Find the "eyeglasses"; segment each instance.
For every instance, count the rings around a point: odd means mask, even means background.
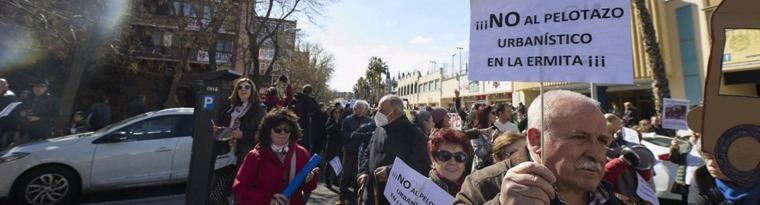
[[[238,86],[238,90],[250,90],[251,88],[251,86],[246,84],[247,85],[242,85]]]
[[[273,128],[273,130],[275,133],[282,134],[290,134],[291,132],[289,128],[284,127],[280,127],[278,128]]]
[[[445,162],[449,160],[453,157],[455,161],[460,163],[464,163],[467,158],[467,154],[464,152],[459,152],[453,153],[446,151],[439,151],[435,153],[435,158],[440,161]]]

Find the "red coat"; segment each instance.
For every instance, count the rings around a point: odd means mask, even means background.
[[[296,173],[302,169],[310,158],[310,154],[306,149],[292,142],[283,164],[279,161],[273,151],[268,147],[262,147],[260,143],[252,150],[248,153],[238,171],[233,186],[234,195],[239,204],[244,205],[268,205],[273,198],[274,194],[283,192],[289,181],[290,169],[290,161],[294,151],[296,152]],[[303,184],[298,191],[294,193],[290,200],[290,205],[303,205],[304,203],[302,192],[304,191],[308,192],[316,189],[317,183],[316,175],[312,180]]]
[[[268,96],[264,96],[264,103],[269,107],[274,107],[278,106],[280,107],[284,107],[288,106],[288,105],[293,98],[293,94],[294,95],[292,86],[289,83],[286,88],[286,93],[284,99],[280,99],[277,95],[272,96],[266,95]]]

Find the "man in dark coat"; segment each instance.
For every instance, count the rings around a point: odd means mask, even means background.
[[[20,114],[22,118],[22,127],[23,125],[27,141],[39,139],[46,139],[51,137],[55,123],[59,116],[59,105],[57,99],[48,93],[48,88],[49,84],[47,80],[38,80],[33,85],[33,95],[26,99],[21,105],[23,108]]]
[[[364,192],[364,201],[370,204],[383,205],[389,203],[383,194],[391,167],[396,157],[400,158],[405,163],[422,175],[427,176],[430,170],[431,162],[427,152],[427,139],[423,132],[407,119],[403,111],[404,103],[398,96],[390,95],[382,98],[379,103],[379,109],[376,114],[375,119],[375,123],[377,127],[368,145],[369,153],[369,160],[366,166],[361,167],[359,171],[360,175],[358,179],[358,183],[363,184],[367,181],[367,191]]]
[[[366,134],[352,134],[361,127],[366,125],[372,121],[367,115],[369,108],[369,104],[363,100],[359,100],[355,102],[353,109],[354,112],[343,120],[340,135],[344,137],[344,147],[343,145],[344,153],[342,163],[343,170],[342,171],[340,186],[340,194],[338,202],[335,204],[339,205],[346,204],[346,200],[352,201],[357,198],[349,191],[349,187],[353,187],[354,182],[356,175],[358,150],[359,144],[364,141],[364,137],[353,137],[356,136],[366,136]]]
[[[318,127],[316,121],[323,118],[319,116],[324,114],[313,96],[313,89],[311,85],[308,84],[303,86],[302,92],[297,93],[293,101],[292,100],[289,107],[299,116],[299,125],[303,130],[303,135],[298,143],[300,144],[312,153],[317,153],[322,150],[316,150],[314,149],[320,147],[314,145],[318,144],[319,137],[316,137],[316,129],[324,130],[325,127]],[[323,140],[321,144],[325,142]]]
[[[106,96],[101,96],[96,103],[91,106],[89,110],[89,113],[86,119],[89,124],[89,129],[94,131],[104,127],[111,123],[111,108],[109,104],[109,98]]]

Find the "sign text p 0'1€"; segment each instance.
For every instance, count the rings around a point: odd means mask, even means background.
[[[203,106],[202,106],[204,111],[213,111],[215,108],[215,96],[211,95],[205,95],[203,98]]]

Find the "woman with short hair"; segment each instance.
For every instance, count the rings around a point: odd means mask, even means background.
[[[244,205],[266,204],[273,205],[300,205],[305,204],[304,197],[304,192],[309,192],[315,189],[317,184],[318,168],[314,168],[307,176],[304,182],[292,196],[289,200],[281,193],[300,170],[304,168],[310,157],[310,153],[303,147],[297,144],[297,140],[301,137],[302,131],[297,122],[298,118],[294,113],[284,108],[276,108],[268,113],[261,123],[258,135],[259,143],[248,153],[238,171],[233,186],[235,197],[238,203]]]
[[[466,170],[465,163],[472,155],[471,145],[463,132],[454,129],[444,128],[433,133],[428,143],[429,153],[433,167],[429,174],[429,178],[440,187],[448,193],[454,196],[458,193],[464,180]]]

